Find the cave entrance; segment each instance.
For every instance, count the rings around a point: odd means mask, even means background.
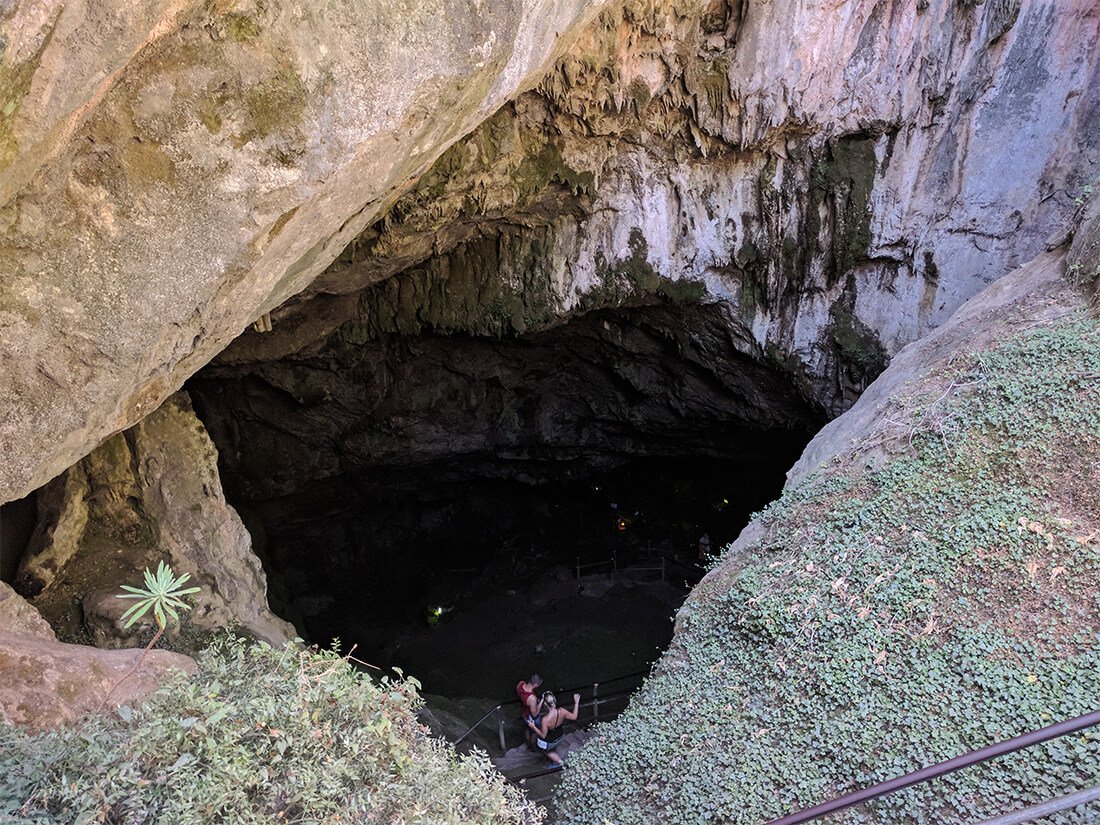
[[[239,509],[269,572],[271,605],[318,645],[337,637],[366,661],[416,676],[429,694],[500,700],[525,673],[543,671],[556,687],[601,681],[647,668],[671,638],[673,614],[701,573],[699,543],[705,533],[716,550],[733,539],[755,511],[779,494],[785,473],[825,417],[781,369],[769,365],[733,333],[723,306],[664,304],[589,313],[548,330],[509,338],[423,332],[351,342],[339,335],[289,359],[216,362],[194,378],[187,387],[220,452],[219,462],[228,499]]]

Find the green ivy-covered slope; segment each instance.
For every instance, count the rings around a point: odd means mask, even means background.
[[[81,725],[34,735],[0,724],[0,823],[264,823],[404,823],[408,825],[445,825],[461,823],[537,825],[543,812],[525,799],[494,770],[483,753],[459,757],[449,743],[429,736],[414,717],[419,701],[414,680],[372,680],[337,655],[288,646],[280,650],[235,639],[221,639],[201,654],[199,674],[169,682],[141,709],[119,708],[119,715],[87,718]]]
[[[682,611],[675,642],[628,710],[577,754],[558,794],[561,821],[578,825],[653,823],[757,823],[1002,739],[1100,708],[1100,324],[1080,314],[1025,329],[982,351],[958,354],[892,399],[879,439],[893,441],[893,457],[870,462],[870,445],[850,453],[787,493],[759,516],[759,539],[718,565]],[[854,823],[970,823],[1100,782],[1100,730],[1058,740],[898,793],[829,820]],[[1099,814],[1079,808],[1048,821],[1080,824]]]

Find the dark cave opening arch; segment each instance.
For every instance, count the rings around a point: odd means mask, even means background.
[[[778,495],[787,469],[828,415],[789,374],[748,347],[721,304],[661,302],[593,311],[540,331],[506,337],[448,333],[388,334],[352,345],[336,336],[286,358],[211,364],[187,385],[195,406],[216,444],[227,498],[242,514],[269,575],[271,605],[316,644],[338,638],[372,662],[413,672],[430,692],[464,696],[500,696],[512,674],[533,667],[556,670],[566,683],[609,677],[651,660],[671,636],[671,614],[700,574],[699,543],[704,534],[716,550],[733,539],[752,513]],[[666,557],[665,581],[622,571],[604,586],[576,566],[621,558],[623,569]]]

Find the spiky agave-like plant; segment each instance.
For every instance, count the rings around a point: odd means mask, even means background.
[[[101,710],[116,689],[139,669],[150,651],[165,632],[168,616],[179,620],[179,610],[187,610],[191,607],[181,597],[200,592],[200,587],[182,588],[191,575],[187,573],[176,576],[170,565],[160,560],[155,574],[146,567],[143,572],[146,587],[142,588],[125,585],[119,585],[127,593],[117,594],[115,598],[139,600],[123,613],[124,627],[128,628],[152,611],[158,630],[142,652],[137,662],[105,695],[100,705]]]
[[[139,601],[126,610],[121,618],[126,621],[124,627],[129,628],[152,609],[159,630],[148,647],[155,643],[166,628],[166,614],[177,620],[180,619],[176,609],[186,610],[191,608],[180,597],[200,592],[200,587],[180,588],[190,577],[190,573],[184,573],[177,577],[170,566],[160,561],[155,575],[146,567],[144,571],[146,588],[139,588],[126,585],[120,585],[127,593],[115,596],[121,599],[138,599]]]

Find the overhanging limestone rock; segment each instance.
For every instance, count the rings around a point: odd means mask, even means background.
[[[139,421],[256,318],[310,282],[390,201],[455,141],[541,74],[568,41],[570,32],[607,2],[603,0],[407,3],[199,3],[182,0],[135,8],[129,3],[75,4],[18,2],[0,10],[0,270],[4,276],[0,309],[0,382],[6,389],[0,410],[0,501],[15,498],[55,476],[108,436]]]

